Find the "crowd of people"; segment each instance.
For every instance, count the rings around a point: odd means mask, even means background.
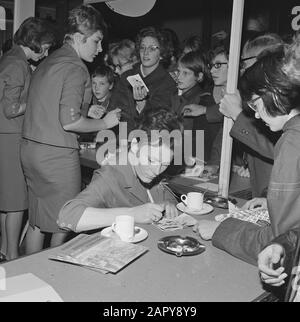
[[[285,43],[279,35],[265,31],[253,33],[244,42],[240,60],[240,77],[237,91],[233,94],[226,94],[229,58],[228,38],[208,50],[204,47],[199,36],[190,36],[181,45],[176,35],[171,29],[161,29],[151,26],[140,30],[135,40],[125,39],[110,43],[103,61],[91,74],[84,62],[92,62],[101,50],[107,26],[100,13],[90,5],[82,5],[70,11],[63,45],[47,56],[56,41],[52,29],[40,18],[28,18],[23,22],[14,36],[12,48],[4,53],[0,61],[0,186],[1,260],[10,260],[19,257],[19,245],[24,213],[28,213],[29,226],[25,238],[25,255],[43,250],[49,237],[51,247],[60,245],[70,238],[70,231],[78,232],[102,228],[111,225],[119,211],[134,217],[137,223],[149,223],[159,220],[164,212],[165,217],[178,216],[174,195],[160,182],[166,170],[172,167],[176,142],[168,144],[151,136],[152,131],[178,131],[182,136],[185,129],[193,132],[192,157],[196,149],[196,131],[204,131],[204,162],[218,166],[221,158],[222,128],[224,116],[234,120],[231,133],[238,151],[233,159],[238,165],[238,175],[250,177],[253,199],[245,203],[244,209],[263,208],[269,211],[270,224],[258,225],[230,217],[222,222],[200,220],[194,229],[204,239],[211,239],[214,246],[259,267],[263,283],[280,288],[291,274],[295,259],[299,256],[299,242],[300,172],[298,167],[300,158],[300,41],[295,34],[293,43]],[[120,122],[126,122],[128,134],[134,130],[144,131],[146,139],[134,139],[129,142],[127,165],[113,164],[108,161],[94,172],[91,183],[82,191],[78,139],[86,135],[93,140],[99,131],[110,129],[119,136],[118,127]],[[143,83],[130,84],[128,79],[138,74]],[[30,66],[32,60],[41,61],[33,72]]]

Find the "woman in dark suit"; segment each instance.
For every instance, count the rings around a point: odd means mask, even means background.
[[[100,13],[91,6],[83,5],[70,11],[64,45],[49,56],[43,63],[39,65],[32,78],[28,99],[28,107],[25,114],[21,152],[21,160],[28,186],[29,198],[29,220],[30,224],[25,241],[27,254],[42,250],[46,233],[51,235],[51,246],[57,246],[64,242],[67,236],[65,232],[61,231],[56,223],[59,211],[65,202],[78,194],[81,186],[81,180],[79,156],[79,147],[76,133],[93,132],[112,127],[118,124],[118,111],[109,112],[103,119],[88,119],[81,114],[91,100],[91,82],[88,70],[82,60],[92,62],[98,53],[102,51],[101,41],[102,42],[105,25]]]
[[[19,152],[21,137],[21,133],[31,72],[30,66],[28,60],[37,61],[48,55],[48,51],[54,42],[54,37],[45,23],[40,19],[31,17],[24,21],[14,36],[14,44],[11,50],[5,53],[0,62],[0,147],[1,151],[0,166],[0,201],[1,233],[2,237],[1,246],[1,250],[6,256],[8,260],[18,257],[18,249],[19,237],[22,221],[23,213],[27,208],[27,189],[21,165]]]

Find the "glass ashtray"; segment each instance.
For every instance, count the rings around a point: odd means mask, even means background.
[[[205,245],[201,244],[198,240],[192,237],[172,236],[162,237],[158,242],[158,248],[167,253],[173,254],[179,257],[183,256],[187,256],[196,255],[201,253],[205,251]]]
[[[207,203],[215,207],[219,208],[228,209],[228,199],[220,196],[209,196],[205,198],[205,203]]]

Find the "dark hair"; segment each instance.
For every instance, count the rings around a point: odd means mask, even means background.
[[[142,116],[139,120],[138,125],[138,129],[145,131],[147,134],[148,138],[151,138],[151,131],[161,131],[165,130],[171,132],[174,130],[179,130],[183,133],[183,125],[181,119],[177,115],[166,108],[162,108],[154,110],[149,110],[145,111]]]
[[[138,53],[140,49],[140,45],[142,41],[145,37],[150,37],[154,38],[158,41],[160,49],[160,55],[162,59],[162,63],[164,61],[168,61],[172,55],[171,50],[172,49],[167,46],[166,45],[165,38],[159,29],[158,29],[154,27],[148,27],[141,29],[138,34],[137,33],[135,44],[136,42],[136,49]]]
[[[104,34],[106,31],[106,24],[100,12],[90,5],[82,5],[71,10],[69,14],[67,28],[65,38],[65,40],[69,40],[71,35],[75,34],[77,32],[82,34],[86,36],[86,38],[98,31],[100,31]]]
[[[210,61],[211,61],[218,55],[219,55],[223,54],[228,61],[229,61],[229,48],[226,46],[221,46],[214,48],[214,50],[210,51],[209,54]]]
[[[99,76],[100,77],[107,77],[109,83],[112,84],[114,83],[114,74],[112,70],[109,66],[102,64],[103,65],[99,65],[94,71],[92,75],[92,78]]]
[[[196,35],[193,35],[187,38],[183,41],[183,49],[186,48],[190,48],[192,52],[193,51],[198,51],[203,52],[204,50],[204,49],[201,37]]]
[[[179,59],[178,63],[180,63],[185,67],[193,71],[196,77],[200,74],[198,73],[203,73],[203,78],[202,83],[211,79],[210,74],[210,72],[208,68],[208,63],[204,55],[199,52],[188,52],[188,53],[184,55]]]
[[[16,32],[13,39],[15,44],[30,48],[33,52],[38,53],[42,53],[42,44],[48,44],[52,46],[55,44],[55,38],[54,33],[48,23],[44,20],[37,18],[33,17],[29,17],[21,24],[19,28]]]
[[[243,51],[247,51],[254,50],[260,53],[261,52],[274,46],[274,45],[278,45],[283,44],[283,42],[280,36],[274,33],[265,33],[258,36],[253,39],[247,41],[243,47]]]
[[[283,115],[289,114],[292,109],[300,106],[300,90],[299,86],[295,85],[282,70],[284,54],[284,49],[283,45],[268,51],[264,51],[264,53],[259,56],[257,62],[246,70],[240,81],[240,88],[243,99],[250,100],[254,93],[262,98],[267,113],[272,116]]]

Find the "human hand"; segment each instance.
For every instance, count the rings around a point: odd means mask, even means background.
[[[159,221],[162,217],[162,213],[165,209],[164,205],[157,204],[153,203],[147,203],[140,206],[133,207],[129,209],[130,215],[134,216],[136,222],[139,223],[151,223],[155,221]]]
[[[183,116],[196,117],[202,115],[204,115],[206,112],[206,107],[201,105],[195,104],[189,104],[184,106],[182,112]]]
[[[107,113],[103,120],[105,122],[106,126],[108,129],[113,127],[119,124],[119,121],[121,117],[121,109],[119,109],[117,108]]]
[[[272,244],[268,246],[258,254],[258,266],[260,274],[261,280],[265,283],[274,286],[280,286],[285,283],[284,279],[288,276],[284,271],[284,267],[280,267],[276,269],[273,268],[273,265],[278,263],[282,266],[284,254],[284,250],[282,246],[278,244]]]
[[[100,105],[93,105],[89,108],[88,115],[88,116],[94,119],[99,119],[105,114],[106,110],[106,108]]]
[[[194,226],[193,231],[198,232],[202,239],[207,240],[213,239],[212,238],[212,237],[215,231],[220,224],[220,222],[208,220],[201,220]]]
[[[222,30],[218,32],[217,32],[212,35],[212,38],[215,38],[219,40],[223,40],[227,38],[228,37],[228,33],[227,35],[226,31]]]
[[[148,93],[145,87],[140,85],[137,85],[133,86],[133,94],[134,100],[139,101],[145,100],[148,94]]]
[[[164,207],[165,213],[165,217],[169,219],[172,219],[178,216],[178,211],[175,204],[172,203],[168,201],[166,201],[161,205]]]
[[[250,200],[243,205],[242,208],[244,210],[251,210],[255,208],[269,209],[267,207],[267,199],[265,198],[255,198],[251,200]]]
[[[237,93],[231,94],[225,94],[223,98],[222,99],[221,98],[219,111],[225,116],[229,118],[231,118],[235,121],[240,113],[242,112],[242,100],[239,91],[235,92]]]
[[[19,115],[24,113],[26,109],[26,103],[16,103],[12,105],[12,114],[15,115]]]

